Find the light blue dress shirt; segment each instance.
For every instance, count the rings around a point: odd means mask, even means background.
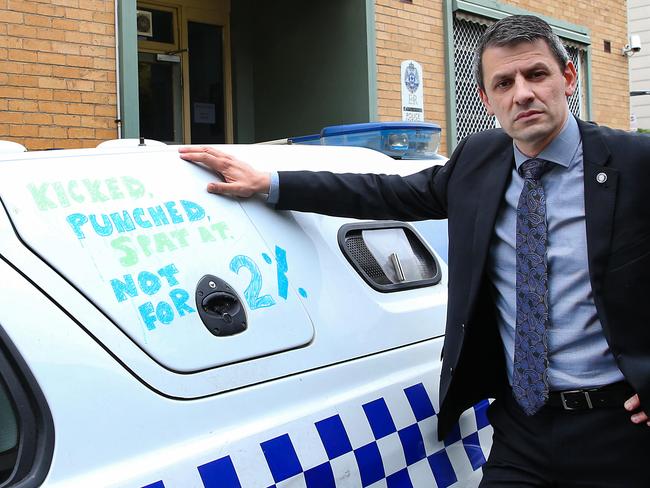
[[[271,205],[277,204],[279,200],[279,173],[276,171],[272,171],[270,174],[270,187],[267,199],[267,203]]]
[[[569,116],[561,132],[537,157],[556,163],[541,178],[547,201],[547,220],[548,236],[547,249],[549,312],[548,342],[549,382],[551,390],[563,390],[604,385],[624,379],[607,344],[595,306],[588,268],[584,192],[584,172],[581,136],[575,117]],[[515,251],[516,209],[524,181],[517,170],[527,158],[513,143],[516,167],[512,169],[511,178],[498,214],[489,254],[488,272],[493,288],[498,314],[499,331],[504,345],[509,379],[512,384],[516,311],[515,280],[516,255]]]

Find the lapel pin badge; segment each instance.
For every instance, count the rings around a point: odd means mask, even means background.
[[[607,174],[603,172],[601,172],[596,175],[596,181],[601,184],[605,183],[607,180]]]

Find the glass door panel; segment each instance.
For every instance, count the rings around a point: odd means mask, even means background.
[[[212,144],[225,143],[225,98],[223,44],[223,27],[216,25],[194,22],[188,22],[189,74],[190,87],[191,137],[192,144]]]
[[[159,61],[158,54],[139,52],[138,57],[140,127],[140,136],[148,139],[152,139],[171,144],[183,144],[182,119],[181,57],[167,56],[165,58],[174,60]]]

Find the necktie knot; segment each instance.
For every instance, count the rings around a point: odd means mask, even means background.
[[[519,172],[524,179],[528,179],[538,181],[543,173],[548,168],[547,161],[543,159],[535,158],[526,160],[519,168]]]

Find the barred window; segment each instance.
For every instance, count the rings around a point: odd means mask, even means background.
[[[453,36],[456,114],[456,144],[465,137],[473,133],[498,126],[496,118],[487,114],[478,95],[473,72],[473,57],[480,38],[488,27],[494,21],[477,17],[460,12],[455,12],[453,22]],[[579,118],[585,114],[584,61],[587,47],[570,41],[565,43],[568,53],[578,72],[578,82],[576,92],[568,99],[570,111]]]

